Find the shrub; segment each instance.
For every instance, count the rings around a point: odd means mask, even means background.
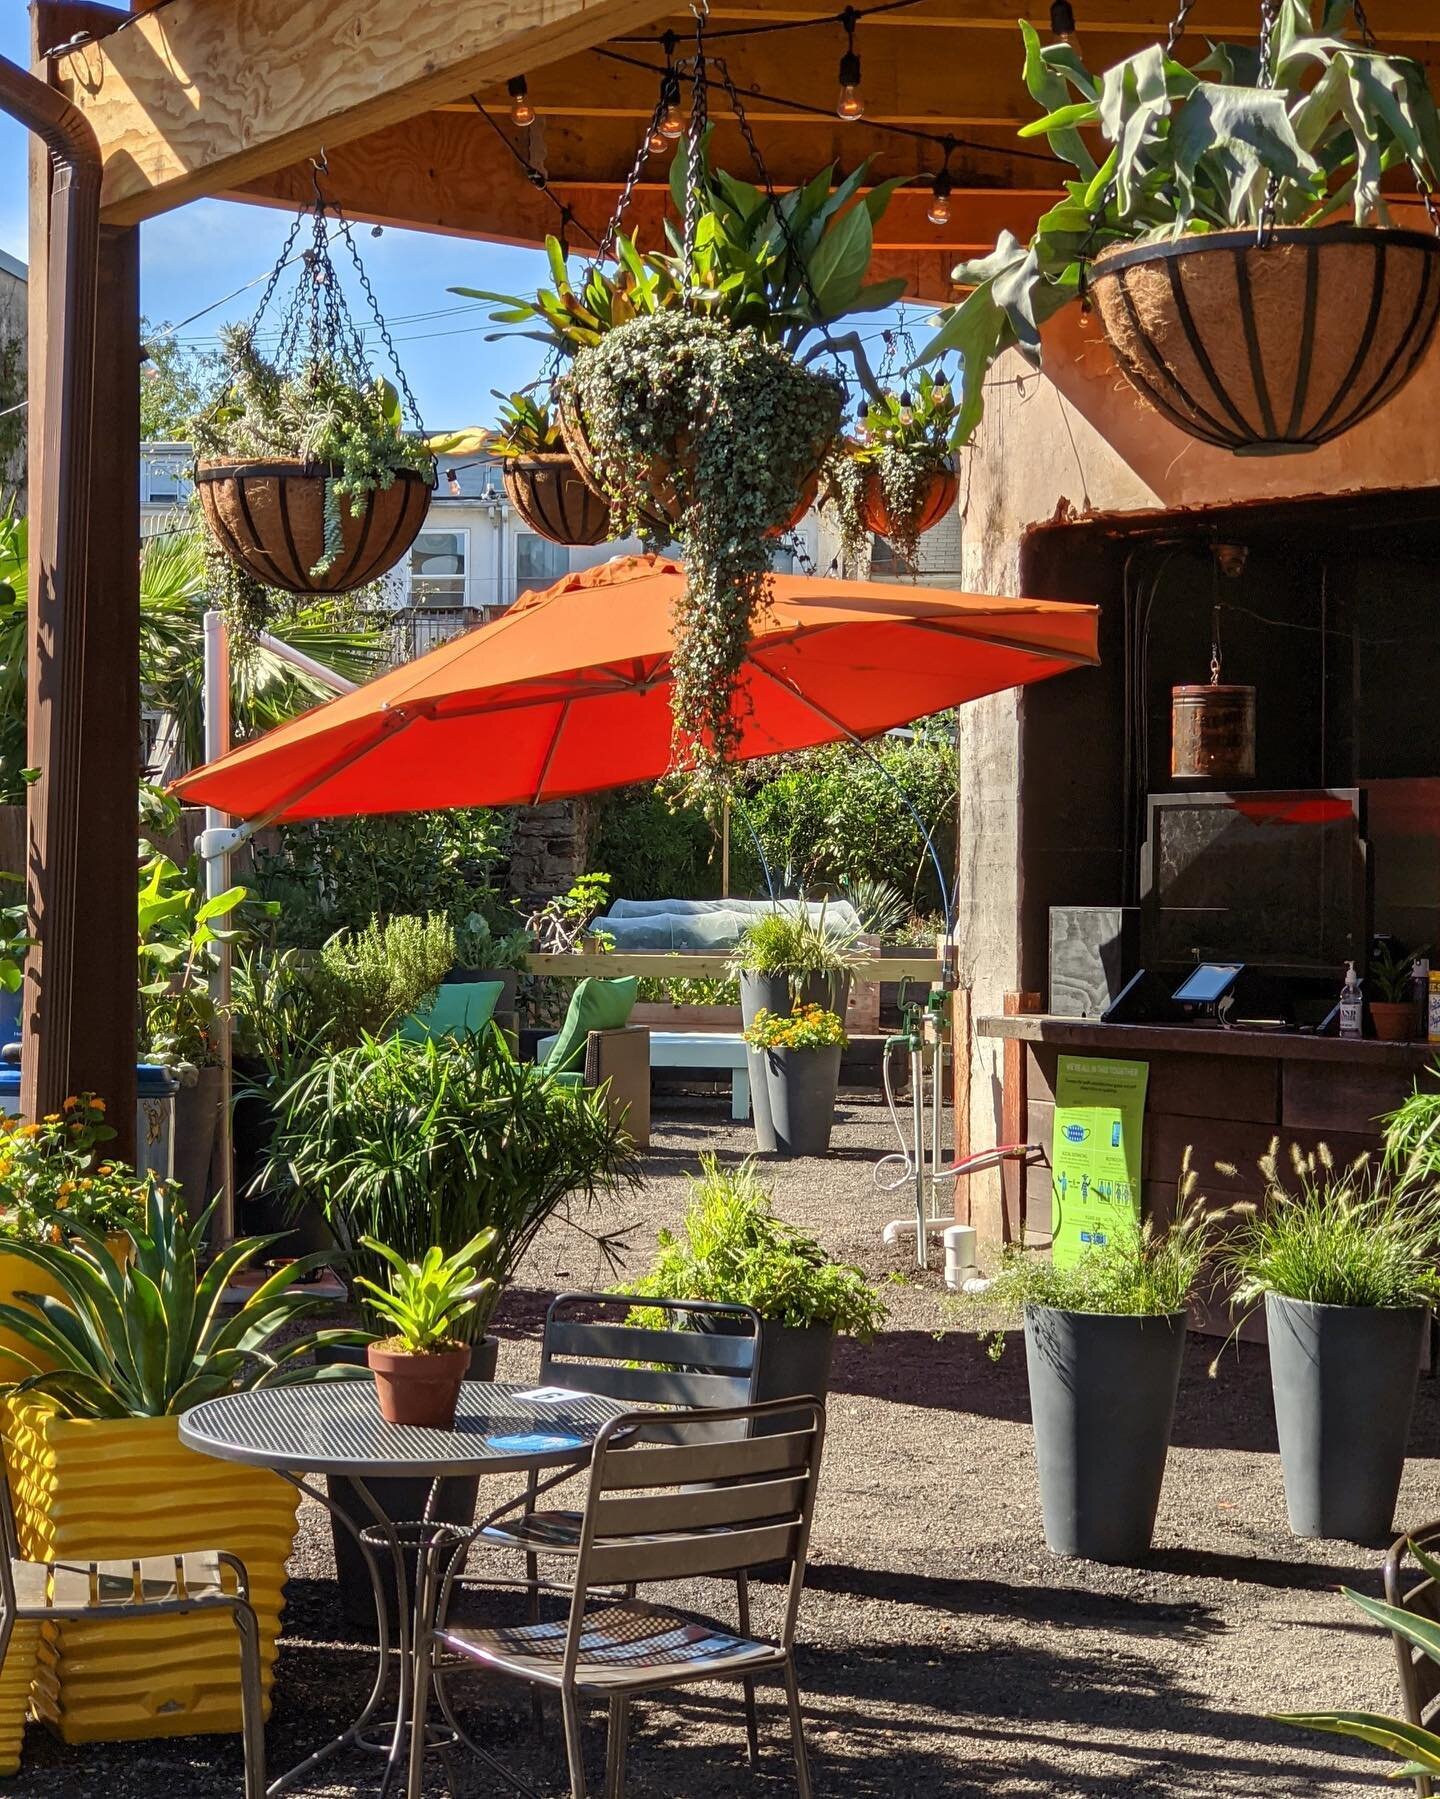
[[[678,1235],[662,1228],[656,1257],[648,1273],[627,1290],[640,1299],[698,1300],[750,1304],[766,1321],[799,1328],[822,1324],[868,1341],[884,1321],[886,1310],[859,1268],[833,1262],[813,1237],[776,1217],[770,1194],[750,1159],[735,1169],[721,1168],[713,1154],[701,1157],[701,1173],[691,1181],[691,1197]]]

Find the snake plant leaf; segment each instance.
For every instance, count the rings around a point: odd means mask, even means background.
[[[1272,1714],[1272,1721],[1359,1739],[1408,1758],[1409,1763],[1426,1772],[1440,1772],[1440,1735],[1402,1720],[1364,1712],[1335,1712],[1308,1714]],[[1407,1772],[1403,1768],[1397,1771],[1397,1777]]]

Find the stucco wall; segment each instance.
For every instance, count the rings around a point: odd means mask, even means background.
[[[1004,358],[989,377],[986,414],[962,467],[963,585],[974,592],[1019,595],[1022,544],[1028,531],[1052,520],[1095,513],[1135,515],[1301,496],[1440,486],[1440,344],[1434,345],[1409,385],[1389,407],[1341,440],[1305,455],[1243,459],[1192,440],[1147,406],[1120,375],[1096,321],[1071,307],[1044,331],[1045,375],[1038,375],[1015,353]],[[960,828],[957,876],[960,958],[975,1018],[1001,1011],[1004,993],[1020,986],[1019,902],[1024,882],[1018,825],[1026,783],[1046,780],[1045,769],[1022,766],[1022,692],[999,695],[964,709],[960,729]],[[996,1144],[1000,1119],[999,1044],[975,1037],[971,1045],[970,1126],[973,1148]],[[999,1178],[986,1175],[971,1182],[969,1197],[982,1226],[998,1217]]]

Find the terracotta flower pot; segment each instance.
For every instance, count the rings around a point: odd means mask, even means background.
[[[230,559],[265,585],[300,595],[345,593],[374,581],[394,567],[409,550],[425,522],[434,482],[410,471],[398,471],[389,487],[371,493],[352,510],[348,497],[340,505],[342,547],[328,569],[318,577],[310,572],[325,553],[325,486],[330,470],[288,458],[268,462],[201,460],[196,470],[196,489],[212,536]]]
[[[913,528],[915,535],[921,535],[941,522],[954,505],[958,490],[958,479],[953,468],[948,466],[934,470],[924,491],[916,515]],[[883,486],[878,469],[872,467],[867,471],[861,503],[864,522],[870,531],[888,539],[895,528],[886,500]]]
[[[1407,1042],[1416,1034],[1416,1006],[1411,1001],[1395,1002],[1371,1001],[1368,1006],[1376,1038],[1383,1041],[1396,1042]]]
[[[540,536],[565,546],[589,546],[604,542],[611,534],[610,509],[606,500],[580,474],[572,457],[562,453],[506,461],[502,478],[508,498],[524,521]]]
[[[470,1365],[470,1346],[454,1346],[437,1352],[416,1354],[392,1349],[382,1343],[371,1343],[366,1350],[367,1362],[375,1376],[380,1409],[384,1419],[394,1424],[446,1429],[453,1425],[461,1386]]]
[[[1107,249],[1094,263],[1093,290],[1106,336],[1125,376],[1171,422],[1192,436],[1243,455],[1304,451],[1339,437],[1383,406],[1407,383],[1432,339],[1440,312],[1440,239],[1418,231],[1348,227],[1279,227],[1264,248],[1250,229]]]

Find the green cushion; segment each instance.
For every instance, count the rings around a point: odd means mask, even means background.
[[[439,987],[434,1002],[426,1012],[409,1015],[401,1024],[399,1035],[410,1041],[422,1041],[427,1037],[456,1037],[480,1034],[490,1024],[504,987],[502,981],[484,981],[472,983],[448,983]]]
[[[639,984],[636,977],[609,979],[588,976],[577,984],[567,1014],[556,1041],[544,1065],[544,1072],[549,1075],[573,1071],[582,1065],[589,1033],[619,1028],[627,1023],[636,1002]]]

